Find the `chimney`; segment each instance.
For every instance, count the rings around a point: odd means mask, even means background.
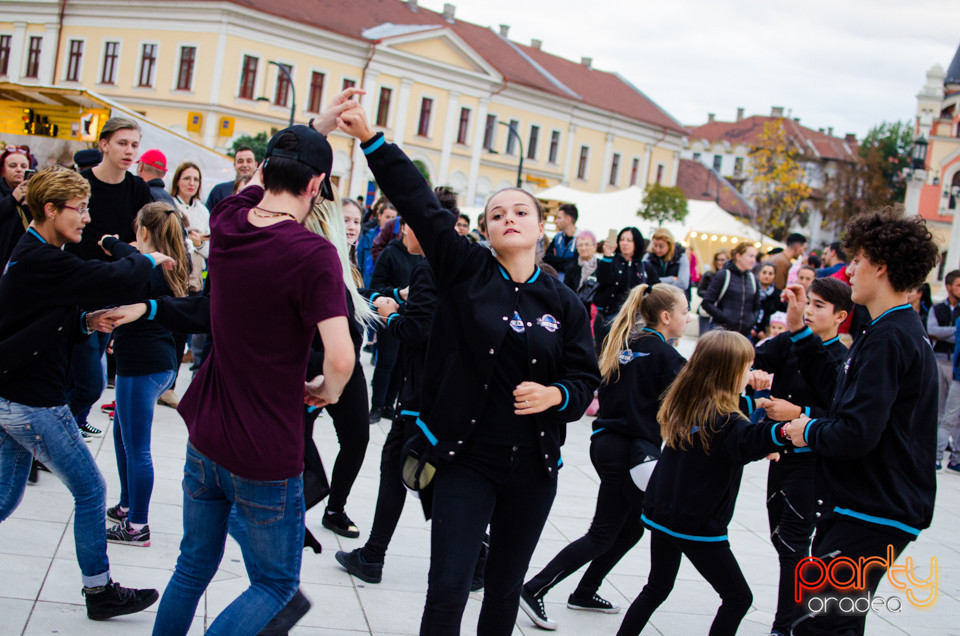
[[[408,7],[409,7],[411,11],[417,12],[418,10],[418,0],[407,0]]]
[[[454,23],[455,5],[446,2],[443,6],[443,16],[447,22]]]
[[[799,124],[801,120],[799,117],[795,117],[797,118],[794,118],[794,122],[798,124]]]
[[[715,121],[715,113],[708,113],[708,123],[714,123]]]
[[[834,128],[832,127],[828,127],[827,130],[827,135],[831,137],[833,137],[834,133]]]
[[[742,107],[738,107],[737,110],[736,121],[739,122],[743,120],[744,118],[744,108]]]
[[[582,57],[581,63],[589,69],[592,69],[592,57]]]
[[[501,37],[506,38],[508,37],[508,34],[510,26],[505,24],[500,24],[499,27],[499,33]]]
[[[819,133],[823,134],[825,133],[825,129],[823,128],[819,128],[818,131]]]
[[[773,106],[771,109],[771,117],[782,118],[784,115],[784,107],[780,106]]]
[[[851,143],[855,143],[857,142],[856,135],[853,133],[846,133],[844,139],[847,142]]]
[[[535,49],[540,50],[542,46],[542,41],[539,39],[532,39],[531,42],[531,48]]]

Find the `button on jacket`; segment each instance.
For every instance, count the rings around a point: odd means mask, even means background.
[[[489,250],[459,236],[454,229],[455,216],[441,207],[428,184],[401,150],[378,135],[362,145],[378,184],[416,234],[436,277],[439,297],[428,348],[421,400],[421,419],[436,439],[435,450],[442,458],[454,459],[472,435],[482,417],[496,368],[497,354],[516,311],[525,321],[528,351],[527,376],[530,381],[559,387],[562,397],[561,404],[533,417],[545,469],[554,474],[561,464],[560,447],[565,439],[566,423],[582,417],[600,380],[586,310],[577,296],[557,279],[543,274],[539,268],[524,282],[513,282]]]

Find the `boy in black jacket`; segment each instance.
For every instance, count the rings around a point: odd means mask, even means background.
[[[821,593],[829,596],[859,598],[872,595],[895,557],[931,523],[936,490],[935,453],[937,433],[937,365],[920,319],[907,301],[907,291],[919,287],[937,262],[940,253],[922,219],[875,213],[855,218],[847,227],[844,249],[853,259],[848,267],[854,303],[865,305],[873,319],[853,346],[845,363],[839,368],[820,341],[803,323],[802,310],[807,294],[795,284],[788,289],[788,324],[805,379],[833,398],[827,416],[812,419],[805,414],[789,423],[784,431],[796,447],[810,447],[819,457],[817,477],[829,488],[829,506],[818,520],[813,553],[822,563],[807,563],[809,574],[798,570],[798,585],[818,579],[818,571],[835,558],[866,559],[881,567],[868,567],[863,585],[854,587],[849,595],[828,585]],[[863,634],[866,611],[820,613],[804,596],[804,610],[812,613],[796,625],[794,634]],[[834,581],[845,581],[851,576],[850,567],[839,566]],[[921,602],[926,591],[914,588]]]
[[[767,489],[767,508],[772,543],[779,554],[780,574],[778,603],[771,634],[789,635],[792,623],[802,615],[800,606],[794,601],[794,580],[797,563],[810,553],[811,538],[814,530],[817,494],[814,485],[816,459],[809,449],[789,446],[782,449],[777,461],[770,462]],[[783,333],[757,347],[753,368],[774,374],[770,399],[757,399],[757,407],[766,409],[767,418],[774,421],[789,421],[803,414],[815,417],[825,416],[831,395],[818,392],[802,375],[789,333]],[[812,282],[804,315],[804,322],[822,342],[835,364],[839,365],[847,355],[847,349],[838,339],[838,329],[853,308],[850,287],[837,279],[821,278]]]

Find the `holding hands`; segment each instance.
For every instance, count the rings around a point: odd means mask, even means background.
[[[811,418],[802,415],[783,426],[783,430],[784,434],[791,442],[796,447],[804,447],[808,445],[804,439],[804,432],[807,425]]]
[[[392,297],[380,296],[372,303],[377,310],[380,316],[385,320],[393,313],[397,312],[399,305]]]

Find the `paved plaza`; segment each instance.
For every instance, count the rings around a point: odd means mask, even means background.
[[[410,497],[387,555],[382,584],[372,586],[349,576],[334,560],[335,550],[358,548],[366,538],[372,522],[378,484],[380,450],[389,426],[387,420],[371,428],[371,440],[363,467],[346,509],[361,531],[361,539],[343,539],[321,527],[322,505],[308,512],[307,524],[324,546],[321,556],[305,551],[301,575],[303,592],[314,602],[311,610],[291,634],[355,636],[362,634],[417,634],[425,594],[429,559],[429,528],[418,503]],[[27,487],[23,502],[12,517],[0,525],[0,634],[139,635],[150,634],[157,605],[146,612],[101,623],[86,619],[73,538],[73,500],[54,476],[41,472],[39,484]],[[152,547],[108,546],[113,577],[125,586],[164,588],[172,573],[181,536],[182,495],[180,486],[187,432],[175,410],[157,406],[152,445],[156,477],[150,516]],[[943,636],[960,632],[960,475],[940,474],[935,522],[907,550],[921,579],[929,575],[931,557],[938,561],[939,597],[932,609],[917,610],[905,602],[901,613],[872,613],[867,622],[868,635]],[[754,604],[738,633],[744,635],[768,634],[776,601],[777,556],[769,541],[765,506],[766,462],[757,462],[747,467],[730,533],[731,544],[754,594]],[[557,497],[531,565],[533,573],[562,548],[585,533],[592,517],[598,479],[588,457],[590,417],[569,425]],[[720,599],[685,560],[672,595],[653,617],[644,634],[706,634]],[[198,606],[190,634],[201,634],[219,612],[248,585],[238,546],[229,538],[220,570]],[[567,610],[566,599],[579,578],[576,574],[557,586],[546,598],[547,615],[559,622],[558,635],[614,634],[623,615],[604,615]],[[643,587],[649,567],[649,543],[646,537],[615,569],[600,589],[600,595],[626,607]],[[108,485],[108,506],[117,502],[119,486],[109,419],[99,412],[99,404],[114,399],[109,389],[98,404],[91,423],[107,431],[90,445]],[[339,447],[329,417],[319,418],[314,435],[329,473]],[[482,593],[472,594],[463,622],[463,634],[474,633]],[[542,634],[521,611],[514,634]],[[884,580],[877,596],[903,595]],[[177,392],[182,395],[189,381],[189,374],[183,366]],[[694,341],[684,338],[680,351],[689,356]],[[362,355],[370,378],[369,354]]]

